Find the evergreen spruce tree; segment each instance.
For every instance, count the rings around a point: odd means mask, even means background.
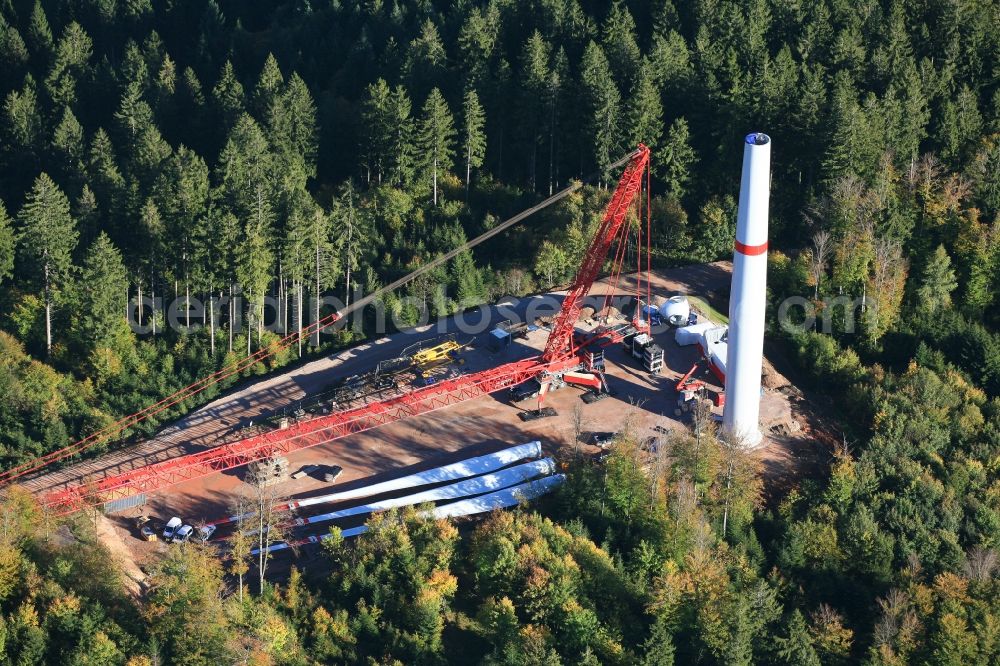
[[[16,239],[11,219],[2,201],[0,201],[0,283],[13,276],[15,248],[16,248]]]
[[[239,239],[236,251],[236,278],[248,300],[247,354],[250,352],[252,334],[256,328],[259,345],[263,326],[265,296],[267,288],[271,280],[271,271],[274,259],[271,243],[271,229],[269,225],[271,212],[266,202],[261,205],[258,216],[247,221],[243,228],[243,236]]]
[[[88,245],[99,235],[101,223],[99,207],[93,190],[85,184],[72,207],[72,215],[77,220],[81,242]]]
[[[317,134],[316,108],[311,95],[304,81],[297,73],[293,73],[286,87],[279,97],[272,101],[269,113],[269,138],[278,155],[283,157],[288,170],[292,169],[292,164],[298,165],[303,174],[299,187],[304,189],[306,177],[316,177],[316,157],[318,145]]]
[[[664,35],[656,34],[653,38],[653,42],[646,59],[651,63],[651,74],[655,83],[666,95],[670,95],[672,99],[682,98],[687,92],[687,88],[690,83],[689,78],[691,74],[691,56],[689,48],[683,37],[674,29]]]
[[[654,622],[649,636],[643,646],[643,652],[639,666],[673,666],[675,649],[667,617],[658,617]]]
[[[434,87],[424,105],[417,138],[418,153],[423,161],[423,168],[431,183],[433,205],[438,205],[439,177],[453,167],[455,132],[453,119],[444,97],[438,89]]]
[[[65,107],[60,121],[53,133],[52,145],[59,157],[60,171],[64,182],[70,184],[72,193],[79,192],[86,180],[85,149],[83,128],[69,107]]]
[[[227,60],[222,67],[218,81],[212,91],[213,101],[226,129],[233,127],[245,109],[245,99],[243,86],[236,77],[231,61]]]
[[[786,623],[786,636],[775,637],[775,655],[779,663],[791,666],[821,666],[821,662],[813,647],[806,622],[799,610],[795,608]]]
[[[551,46],[537,29],[527,41],[522,51],[521,76],[520,87],[521,91],[519,124],[528,145],[528,177],[529,185],[532,190],[536,190],[537,160],[538,147],[548,125],[546,116],[548,89],[550,73],[549,64],[551,57]]]
[[[168,135],[172,135],[179,120],[177,112],[178,107],[177,92],[178,75],[175,62],[171,58],[169,54],[165,54],[154,81],[151,95],[156,116],[160,123],[167,131]]]
[[[581,67],[581,82],[583,89],[583,103],[585,108],[587,133],[594,161],[606,182],[611,179],[609,168],[621,146],[619,125],[620,121],[620,94],[613,77],[607,59],[599,46],[591,40],[585,50]]]
[[[384,177],[388,176],[387,169],[394,132],[390,119],[390,103],[392,92],[384,79],[380,78],[367,87],[366,97],[363,103],[362,115],[365,131],[362,136],[363,144],[360,150],[363,162],[362,167],[365,171],[369,182],[373,181],[377,184],[381,184]]]
[[[455,285],[455,293],[459,308],[464,308],[484,303],[486,295],[482,272],[476,267],[471,250],[459,254],[454,258],[452,266],[452,278]],[[466,240],[462,234],[462,241]]]
[[[87,158],[87,169],[91,186],[102,209],[108,211],[109,218],[113,219],[118,214],[124,195],[125,181],[117,164],[113,145],[110,137],[103,128],[98,128],[92,136]]]
[[[411,101],[405,88],[400,85],[394,88],[388,99],[387,112],[387,118],[390,129],[386,168],[390,178],[390,183],[400,187],[409,184],[413,176],[415,156],[414,135],[415,131],[414,122],[411,116]]]
[[[976,189],[978,197],[987,213],[1000,219],[1000,141],[992,141],[983,147],[976,161]]]
[[[667,36],[670,32],[679,28],[680,22],[678,12],[674,3],[672,0],[657,0],[654,8],[652,12],[654,30],[656,35]]]
[[[916,293],[919,308],[930,314],[950,307],[952,293],[958,285],[955,273],[951,266],[951,259],[943,245],[939,245],[928,261],[921,275],[921,281]]]
[[[942,144],[942,157],[957,166],[961,164],[962,160],[971,145],[978,140],[982,133],[983,122],[979,111],[975,92],[970,89],[968,85],[963,85],[955,98],[946,100],[944,104],[938,130],[934,135]]]
[[[463,103],[462,124],[462,139],[463,153],[462,157],[465,165],[465,180],[467,195],[471,181],[472,169],[481,167],[484,161],[487,142],[485,132],[485,113],[476,92],[470,89],[466,92]]]
[[[53,339],[53,310],[58,296],[65,285],[71,269],[72,253],[79,237],[71,215],[69,200],[47,174],[42,173],[37,179],[18,215],[19,230],[18,235],[21,257],[21,270],[32,277],[40,287],[45,305],[46,351],[51,354]]]
[[[32,54],[41,57],[43,61],[50,55],[53,45],[53,35],[46,15],[40,0],[36,0],[30,15],[26,34],[28,46]]]
[[[273,179],[279,175],[273,172],[274,159],[264,133],[252,117],[244,113],[232,130],[220,156],[216,171],[226,204],[242,221],[258,217],[257,210],[261,203],[266,202],[270,210],[274,210],[271,200],[274,188]]]
[[[408,47],[404,66],[409,88],[418,98],[430,88],[441,85],[447,61],[447,55],[437,27],[429,17],[423,22],[419,35],[411,41]]]
[[[190,67],[186,67],[182,74],[183,87],[182,87],[191,109],[201,109],[205,104],[205,97],[203,88],[194,70]]]
[[[23,165],[26,161],[33,164],[38,152],[41,132],[41,119],[34,80],[29,74],[25,79],[24,85],[20,91],[12,90],[7,94],[4,104],[4,135],[9,144],[6,150],[10,153],[10,162]]]
[[[963,221],[967,226],[959,232],[959,238],[955,245],[956,251],[956,262],[962,288],[960,301],[962,310],[973,318],[980,318],[993,301],[996,294],[994,287],[996,274],[994,260],[996,238],[995,233],[1000,230],[1000,223],[993,230],[979,222],[976,216],[978,211],[974,209],[967,212]]]
[[[630,147],[642,142],[655,152],[657,152],[663,130],[663,110],[659,91],[655,85],[651,72],[651,64],[645,60],[636,74],[635,81],[629,100],[628,113],[628,131]]]
[[[362,266],[362,260],[366,257],[372,257],[376,248],[380,243],[373,227],[373,215],[359,206],[361,199],[352,181],[348,180],[341,187],[334,201],[330,216],[339,239],[339,261],[344,273],[344,304],[350,305],[353,291],[357,286],[357,273]]]
[[[80,273],[75,303],[75,315],[72,321],[73,333],[88,352],[98,348],[107,348],[120,352],[123,344],[128,340],[128,330],[125,318],[125,303],[128,285],[126,271],[121,254],[103,231],[87,251]]]
[[[137,150],[141,135],[153,122],[152,110],[143,98],[144,93],[141,83],[134,81],[130,81],[123,92],[119,108],[115,115],[119,129],[119,137],[133,152]]]
[[[601,31],[603,37],[603,47],[615,80],[620,89],[628,90],[633,87],[636,73],[640,63],[641,52],[636,39],[636,23],[626,6],[619,0],[615,0]]]
[[[92,41],[80,25],[74,21],[67,25],[58,43],[52,67],[45,81],[45,86],[49,96],[55,106],[70,107],[76,102],[76,88],[77,80],[85,70],[92,55]]]
[[[567,92],[571,79],[568,57],[564,48],[560,47],[554,55],[545,93],[548,159],[548,190],[549,196],[553,193],[558,179],[560,156],[560,140],[561,130],[565,120],[572,114],[567,113]]]
[[[183,287],[186,306],[190,301],[191,289],[205,286],[205,267],[200,266],[195,257],[204,256],[210,241],[205,224],[209,195],[209,170],[203,159],[182,144],[175,153],[165,160],[154,188],[154,197],[162,214],[166,237],[172,240],[168,245],[169,255],[162,258],[169,263],[175,278]],[[186,314],[185,326],[191,324]]]
[[[488,74],[489,62],[494,53],[497,37],[496,26],[489,19],[491,9],[496,9],[492,3],[485,13],[479,7],[473,7],[466,16],[463,24],[459,31],[457,42],[460,61],[464,63],[465,83],[467,89],[474,89],[484,82]]]
[[[149,66],[146,59],[139,46],[133,39],[129,39],[126,43],[123,59],[120,69],[123,77],[125,81],[136,83],[144,94],[148,90],[150,83],[150,77]]]
[[[156,76],[155,87],[157,98],[159,102],[158,107],[175,94],[177,86],[177,71],[175,62],[172,60],[169,54],[165,54],[163,58],[161,66]]]
[[[263,132],[251,116],[244,112],[233,129],[220,157],[217,169],[226,203],[243,225],[243,235],[236,250],[236,278],[249,300],[250,327],[247,344],[249,353],[252,328],[256,327],[259,341],[262,335],[264,302],[271,275],[270,270],[274,260],[272,236],[274,219],[274,178],[278,175],[273,172],[275,161]]]
[[[691,177],[691,172],[696,160],[696,156],[690,144],[690,136],[687,122],[685,118],[679,118],[671,124],[664,139],[662,148],[655,154],[654,167],[662,178],[668,193],[679,199],[684,196],[687,184]]]
[[[284,78],[276,59],[272,53],[269,52],[253,93],[253,109],[259,121],[264,122],[272,111],[272,106],[279,97],[284,84]]]
[[[310,200],[303,200],[300,205],[294,206],[287,227],[285,246],[290,275],[295,285],[297,304],[295,308],[297,315],[296,328],[300,330],[307,324],[309,316],[316,322],[320,316],[320,301],[323,291],[330,288],[335,284],[338,273],[339,263],[331,216],[327,215]],[[311,307],[303,295],[307,285],[312,294]],[[314,345],[319,346],[319,330],[312,339]],[[336,229],[337,236],[342,240],[341,230]],[[360,244],[364,239],[357,239]]]
[[[21,34],[16,27],[0,16],[0,82],[6,81],[10,83],[23,75],[23,69],[28,62],[29,58],[27,47]]]

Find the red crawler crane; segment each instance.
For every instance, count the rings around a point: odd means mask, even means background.
[[[542,361],[548,364],[574,357],[573,332],[586,296],[593,285],[607,256],[612,243],[623,227],[627,213],[642,185],[643,174],[649,163],[649,149],[641,145],[626,168],[607,208],[600,226],[587,250],[580,268],[563,302],[559,316],[555,320],[542,356]]]
[[[415,389],[401,396],[301,422],[286,429],[274,431],[204,451],[153,464],[125,473],[107,477],[95,483],[77,485],[46,494],[42,503],[57,515],[67,514],[83,508],[142,493],[152,493],[182,482],[241,466],[257,460],[314,446],[410,417],[420,415],[512,386],[540,375],[565,372],[580,363],[573,341],[573,332],[582,304],[606,258],[611,244],[623,229],[627,213],[642,185],[643,176],[649,164],[649,149],[642,144],[629,156],[627,165],[553,327],[542,356],[506,364],[489,370],[446,380],[434,385]]]

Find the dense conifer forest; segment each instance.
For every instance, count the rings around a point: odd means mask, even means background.
[[[245,570],[195,546],[171,549],[142,600],[133,599],[85,517],[58,531],[24,492],[7,490],[0,504],[0,664],[643,664],[995,664],[1000,658],[1000,7],[990,0],[438,1],[0,0],[0,468],[67,445],[314,320],[320,295],[346,301],[399,277],[577,179],[597,174],[591,185],[382,302],[400,326],[512,294],[535,293],[571,278],[616,177],[607,167],[642,141],[653,149],[654,262],[677,267],[731,255],[743,134],[760,129],[773,137],[769,293],[774,323],[783,298],[798,297],[823,316],[817,327],[771,327],[770,340],[793,363],[796,382],[829,408],[844,437],[825,471],[766,503],[757,462],[718,440],[709,426],[670,441],[670,465],[645,467],[635,434],[625,428],[606,464],[570,459],[566,487],[546,501],[460,529],[407,512],[380,515],[365,539],[326,542],[322,576],[299,572],[263,589],[241,583]],[[310,353],[311,346],[279,353],[250,373],[263,373]],[[371,331],[343,331],[320,339],[323,351],[350,344]],[[140,436],[195,405],[187,402],[129,436]]]

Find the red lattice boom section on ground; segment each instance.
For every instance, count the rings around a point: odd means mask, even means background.
[[[285,454],[325,443],[407,418],[427,413],[521,383],[537,375],[544,368],[536,357],[473,374],[445,380],[433,386],[417,389],[398,397],[298,423],[282,430],[273,431],[233,443],[155,464],[122,474],[107,477],[94,484],[75,486],[43,496],[43,504],[58,516],[87,507],[138,494],[157,491],[176,484],[240,466],[273,456]]]

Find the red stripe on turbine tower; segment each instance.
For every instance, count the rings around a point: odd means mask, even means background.
[[[768,241],[758,245],[746,245],[737,240],[735,242],[735,251],[747,256],[757,256],[766,253],[768,249]]]

